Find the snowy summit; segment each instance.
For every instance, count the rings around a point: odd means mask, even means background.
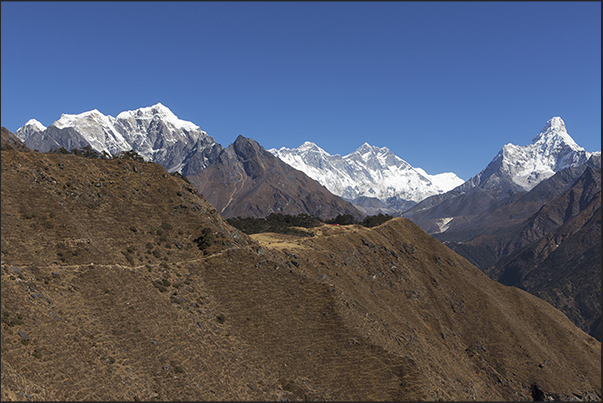
[[[527,191],[531,189],[543,180],[548,178],[564,168],[582,165],[595,153],[588,152],[578,145],[568,133],[564,121],[559,117],[553,117],[547,121],[544,127],[532,140],[531,144],[524,146],[517,146],[510,143],[504,146],[490,164],[492,168],[496,165],[499,173],[511,179],[514,184],[520,188]]]
[[[445,192],[465,182],[453,173],[430,175],[420,168],[415,168],[394,154],[386,147],[378,147],[365,143],[353,152],[345,156],[331,155],[312,142],[306,142],[294,149],[284,148],[267,150],[290,165],[316,180],[334,194],[354,203],[360,207],[379,201],[378,205],[382,206],[384,211],[394,212],[408,207],[429,196]]]
[[[78,114],[62,114],[60,118],[47,128],[33,118],[14,133],[29,147],[43,152],[62,147],[68,150],[90,146],[99,153],[105,152],[114,156],[125,151],[134,150],[146,160],[161,164],[170,172],[177,171],[182,172],[186,164],[194,164],[197,169],[203,168],[207,158],[202,157],[204,150],[218,144],[196,125],[191,122],[179,119],[172,111],[160,102],[152,106],[121,112],[115,117],[104,115],[96,109]],[[196,160],[190,153],[197,154]]]

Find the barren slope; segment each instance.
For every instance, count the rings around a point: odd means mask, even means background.
[[[586,384],[576,385],[592,375],[593,386],[599,383],[600,343],[578,329],[560,312],[547,303],[517,288],[505,286],[491,280],[477,268],[405,219],[399,217],[373,229],[356,226],[335,227],[326,225],[314,230],[316,236],[309,238],[287,239],[290,249],[285,248],[285,243],[276,242],[277,234],[270,237],[251,236],[265,247],[283,253],[286,267],[300,267],[307,275],[327,284],[338,298],[338,304],[347,325],[366,335],[371,342],[416,364],[414,379],[420,379],[421,389],[430,400],[473,400],[513,400],[533,397],[527,391],[535,383],[544,391],[571,395],[571,388],[588,389]],[[582,346],[575,350],[575,341]]]
[[[520,290],[495,283],[463,259],[405,219],[396,219],[376,228],[323,226],[312,238],[285,238],[291,247],[272,236],[260,244],[226,224],[222,217],[187,183],[170,175],[159,165],[119,160],[87,160],[76,156],[2,151],[2,266],[1,270],[2,300],[2,400],[244,400],[315,399],[326,400],[531,400],[533,389],[582,398],[601,397],[600,343],[583,332],[547,303]]]
[[[295,169],[271,154],[252,139],[239,136],[235,142],[221,152],[204,170],[187,176],[190,181],[225,218],[238,217],[265,217],[272,213],[295,214],[304,213],[324,219],[333,218],[340,214],[353,214],[358,220],[364,216],[354,205],[334,195],[319,183],[302,172]]]

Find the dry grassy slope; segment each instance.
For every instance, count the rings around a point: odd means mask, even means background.
[[[31,151],[18,137],[17,137],[7,129],[4,127],[0,127],[0,149],[5,150]]]
[[[164,168],[156,164],[119,160],[91,160],[70,155],[6,152],[2,152],[2,259],[13,264],[79,264],[128,263],[127,254],[135,264],[192,259],[202,255],[193,240],[202,233],[203,228],[210,228],[218,237],[216,247],[228,247],[239,243],[246,244],[245,238],[231,236],[235,230],[224,222],[217,212],[188,184],[167,174]]]
[[[261,245],[227,225],[215,210],[182,181],[168,175],[159,165],[121,161],[85,160],[74,156],[2,151],[2,324],[2,400],[91,400],[252,400],[303,399],[340,400],[531,399],[530,386],[536,382],[545,391],[567,394],[600,391],[600,343],[578,329],[550,305],[515,288],[501,286],[408,221],[400,218],[374,229],[323,226],[315,236],[272,245],[267,235]],[[216,241],[203,253],[192,240],[209,227]]]
[[[278,243],[278,236],[252,236],[266,247],[283,253],[285,261],[296,262],[305,274],[327,284],[337,296],[337,309],[346,325],[367,337],[367,342],[383,347],[385,351],[415,364],[413,371],[405,372],[420,384],[420,389],[428,399],[462,400],[532,399],[528,388],[536,382],[544,391],[571,396],[571,392],[594,390],[600,394],[600,343],[577,328],[560,312],[547,303],[517,288],[504,286],[491,280],[479,270],[406,219],[395,219],[373,230],[360,227],[321,227],[314,238],[287,239],[287,243]]]

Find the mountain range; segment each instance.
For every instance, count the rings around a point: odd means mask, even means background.
[[[448,191],[465,182],[452,172],[430,175],[420,168],[414,168],[404,160],[394,154],[386,147],[376,147],[366,143],[350,154],[343,156],[329,154],[312,142],[306,142],[296,149],[281,148],[267,150],[280,159],[318,181],[333,193],[353,203],[367,214],[378,212],[399,215],[400,211],[406,210],[427,197]]]
[[[97,110],[76,114],[64,114],[50,126],[46,127],[33,118],[16,131],[15,135],[28,147],[42,152],[62,148],[68,150],[89,146],[97,152],[112,155],[131,150],[135,151],[147,161],[159,163],[170,172],[176,171],[186,176],[197,177],[215,161],[224,160],[224,155],[219,158],[224,148],[192,122],[181,120],[162,104],[122,112],[115,117],[104,115]],[[464,182],[453,173],[430,175],[420,168],[414,168],[385,147],[375,147],[366,143],[348,156],[330,155],[313,143],[308,142],[296,149],[269,150],[273,155],[317,181],[331,193],[353,203],[360,213],[354,211],[354,215],[385,213],[397,215],[426,197],[449,190]],[[251,211],[247,208],[238,208],[235,199],[231,204],[243,213]],[[279,204],[271,211],[288,210]],[[349,214],[349,208],[335,212],[339,214]],[[228,175],[238,177],[239,173],[232,171]],[[269,158],[264,152],[262,158]],[[315,211],[307,210],[311,215]]]
[[[196,172],[205,168],[211,155],[217,153],[221,147],[209,136],[196,125],[191,122],[181,120],[162,104],[158,103],[152,106],[122,112],[115,117],[103,115],[97,109],[79,114],[62,114],[60,118],[47,128],[33,118],[14,133],[29,148],[45,152],[55,149],[64,148],[69,151],[90,145],[97,152],[112,155],[131,150],[135,151],[147,161],[158,163],[171,172],[177,171],[185,175],[191,172]]]
[[[376,227],[319,225],[307,237],[271,233],[248,236],[228,224],[221,215],[191,184],[157,164],[120,157],[105,159],[58,153],[25,152],[3,147],[1,154],[1,289],[2,400],[176,400],[197,401],[220,400],[418,401],[521,400],[601,400],[601,344],[547,302],[524,291],[495,282],[468,261],[405,218],[395,218]],[[253,142],[237,138],[237,146],[254,148]],[[247,156],[254,150],[231,151]],[[248,175],[258,172],[251,163]],[[591,235],[580,233],[577,242]],[[582,188],[589,188],[586,176]]]
[[[225,217],[247,216],[260,217],[275,212],[290,214],[305,213],[325,219],[347,214],[362,218],[362,213],[349,203],[332,194],[317,182],[289,166],[266,151],[254,141],[240,136],[234,144],[224,148],[193,123],[179,119],[166,107],[159,103],[153,106],[122,112],[115,117],[106,116],[95,110],[75,115],[63,114],[60,119],[47,128],[33,118],[14,133],[27,147],[44,152],[61,148],[69,150],[90,146],[96,152],[114,156],[132,149],[147,161],[160,164],[170,172],[178,172],[187,177]]]
[[[496,203],[517,192],[527,191],[565,167],[583,165],[592,154],[577,145],[569,135],[561,118],[555,117],[549,120],[529,146],[505,145],[484,170],[466,182],[451,172],[430,175],[420,168],[415,168],[386,148],[364,144],[351,154],[344,156],[329,154],[314,143],[307,142],[295,149],[284,148],[267,150],[273,155],[317,181],[333,194],[353,203],[364,214],[384,213],[414,217],[416,212],[428,208],[430,204],[439,204],[446,199],[472,192],[486,191],[485,199],[492,195]],[[43,152],[62,147],[68,150],[88,145],[98,152],[113,155],[133,149],[147,161],[159,163],[170,172],[176,171],[186,176],[199,174],[218,159],[224,148],[192,122],[181,120],[162,104],[122,112],[115,117],[106,116],[95,110],[76,115],[66,114],[47,128],[33,118],[14,133],[28,147]],[[460,221],[452,214],[418,224],[433,234],[435,228],[455,226]],[[239,176],[235,171],[229,175]]]
[[[583,238],[591,241],[583,246],[590,251],[571,277],[566,267],[578,257],[571,254],[554,253],[554,257],[565,256],[562,264],[527,251],[567,228],[587,233],[601,233],[597,223],[596,195],[600,185],[600,152],[587,152],[573,141],[561,117],[552,117],[526,147],[506,144],[482,171],[465,182],[452,173],[429,175],[419,168],[414,168],[385,147],[375,147],[366,143],[348,156],[330,155],[315,144],[307,142],[296,149],[285,148],[266,150],[254,140],[241,136],[225,149],[193,123],[180,120],[162,104],[120,113],[115,119],[93,111],[77,115],[64,115],[48,129],[33,119],[15,133],[28,146],[42,151],[60,147],[68,149],[88,145],[97,151],[116,154],[132,148],[148,161],[160,163],[170,172],[181,172],[200,193],[225,217],[264,217],[272,213],[296,214],[304,213],[325,219],[341,215],[351,215],[357,218],[367,214],[386,213],[407,218],[460,254],[497,281],[522,288],[542,297],[566,313],[575,323],[600,340],[600,247],[592,236]],[[571,245],[575,237],[557,236],[556,248],[566,242]],[[588,186],[582,186],[582,174],[594,178]],[[528,273],[524,267],[540,267],[536,272]],[[582,296],[592,286],[589,299]],[[587,227],[583,230],[576,227],[578,221]],[[578,251],[564,246],[558,250]],[[581,203],[568,203],[578,197]],[[550,276],[536,275],[550,271]]]
[[[238,136],[234,143],[221,151],[206,169],[194,174],[190,174],[186,177],[225,218],[238,217],[265,217],[272,213],[279,213],[295,215],[305,213],[325,220],[340,215],[351,215],[358,219],[364,216],[353,204],[333,195],[318,182],[283,162],[268,152],[253,139]]]

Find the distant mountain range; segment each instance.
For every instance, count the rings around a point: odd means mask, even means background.
[[[314,143],[307,142],[295,149],[270,149],[270,153],[319,182],[335,195],[353,203],[366,214],[385,212],[398,215],[407,211],[404,216],[418,218],[416,213],[446,201],[447,208],[458,196],[484,191],[497,202],[515,193],[529,190],[545,179],[566,167],[583,165],[592,154],[578,146],[569,135],[561,118],[553,117],[527,147],[506,144],[484,170],[466,182],[451,172],[430,175],[420,168],[415,168],[385,147],[375,147],[366,143],[348,156],[330,155]],[[48,128],[33,118],[14,133],[27,147],[44,152],[62,147],[68,150],[90,146],[98,152],[114,155],[133,149],[147,161],[159,163],[170,172],[177,171],[186,176],[198,174],[215,162],[224,148],[192,122],[181,120],[162,104],[122,112],[115,117],[106,116],[96,110],[75,115],[64,114]],[[433,233],[456,225],[454,207],[449,206],[446,216],[419,214],[423,222],[417,222],[429,232]],[[483,212],[467,205],[473,215]]]
[[[306,142],[296,149],[281,148],[267,150],[280,159],[318,181],[333,193],[353,203],[367,214],[382,212],[399,215],[400,211],[406,210],[427,197],[448,191],[463,183],[462,179],[452,172],[430,175],[420,168],[414,168],[404,160],[394,154],[386,147],[376,147],[365,143],[352,153],[345,156],[331,155],[312,142]]]
[[[224,163],[224,158],[218,158],[224,148],[192,122],[181,120],[162,104],[158,103],[153,106],[122,112],[115,117],[105,116],[97,110],[76,114],[64,114],[48,128],[33,118],[14,133],[29,147],[44,152],[62,147],[67,150],[89,146],[97,152],[113,155],[133,149],[147,161],[158,163],[171,172],[177,171],[186,176],[197,176],[214,162]],[[453,173],[430,175],[420,168],[414,168],[385,147],[379,148],[366,143],[353,153],[346,156],[330,155],[313,143],[307,142],[296,149],[269,150],[278,158],[316,180],[333,194],[353,203],[361,212],[354,211],[354,215],[385,213],[398,215],[428,196],[440,194],[461,184],[463,180]],[[274,209],[255,209],[266,211],[288,210],[277,203]],[[228,204],[236,208],[237,199]],[[244,208],[240,212],[249,212],[254,209]],[[340,210],[338,214],[346,214],[350,211]]]
[[[317,182],[267,152],[256,141],[240,136],[230,147],[224,148],[193,123],[179,119],[166,107],[159,103],[153,106],[119,113],[116,118],[106,116],[95,110],[75,115],[63,114],[60,119],[47,128],[33,118],[16,131],[15,135],[28,147],[44,152],[54,149],[64,148],[68,150],[89,146],[97,152],[115,155],[125,151],[134,150],[147,161],[160,164],[170,172],[179,172],[188,177],[192,184],[227,218],[239,216],[263,217],[273,213],[295,214],[304,213],[325,219],[333,218],[339,215],[350,214],[357,218],[364,217],[362,213],[350,203],[332,194]]]
[[[309,194],[332,194],[326,198],[322,196],[304,204],[302,211],[313,215],[336,214],[350,214],[357,215],[383,213],[402,215],[414,221],[430,234],[457,232],[481,215],[511,202],[516,196],[528,191],[563,168],[583,166],[591,156],[600,158],[600,151],[591,153],[578,146],[567,132],[561,117],[551,118],[527,147],[507,144],[481,172],[466,182],[451,172],[430,175],[420,168],[415,168],[387,149],[364,144],[351,154],[344,156],[328,154],[314,143],[306,142],[296,149],[270,149],[269,153],[253,140],[253,145],[224,148],[192,122],[181,120],[161,103],[153,106],[119,113],[116,118],[106,116],[95,110],[75,115],[66,114],[47,128],[33,118],[14,133],[26,146],[43,152],[62,147],[68,150],[89,146],[97,151],[113,155],[133,149],[147,161],[159,163],[170,172],[177,171],[186,176],[228,217],[234,214],[260,216],[275,212],[291,213],[300,211],[297,201],[307,197],[292,189],[308,189]],[[300,186],[298,182],[302,176],[287,174],[290,170],[280,165],[281,161],[302,172],[326,188],[327,193],[319,186]],[[258,175],[258,169],[279,165],[268,175]],[[253,162],[240,152],[245,149],[256,150],[252,156]],[[354,204],[354,209],[341,201],[339,197]],[[272,159],[270,154],[278,157],[279,163]],[[305,177],[302,182],[310,183]]]
[[[74,148],[81,148],[89,145],[97,152],[113,155],[133,149],[147,161],[157,163],[163,166],[170,172],[178,171],[184,175],[202,170],[207,166],[212,155],[217,154],[221,149],[214,139],[192,122],[181,120],[162,104],[159,103],[153,106],[122,112],[115,117],[104,115],[97,110],[76,114],[64,114],[50,126],[46,127],[36,120],[31,119],[14,133],[30,148],[45,152],[53,149],[64,148],[70,151]]]
[[[330,155],[314,143],[307,142],[295,149],[286,148],[266,150],[254,140],[241,136],[225,149],[193,123],[180,120],[165,106],[158,104],[151,107],[123,112],[114,119],[95,110],[77,115],[64,115],[48,128],[32,119],[15,133],[28,147],[44,151],[61,147],[68,149],[89,145],[97,151],[113,154],[132,149],[149,161],[160,163],[170,172],[180,171],[224,217],[248,216],[262,217],[274,212],[289,214],[307,213],[325,219],[344,213],[359,217],[365,214],[387,213],[408,218],[498,281],[525,289],[540,296],[561,309],[586,331],[600,339],[600,241],[600,223],[600,210],[595,206],[600,200],[600,151],[588,152],[574,142],[560,117],[551,118],[527,146],[505,145],[482,171],[465,182],[453,173],[430,175],[420,168],[415,168],[387,149],[364,144],[348,156]],[[552,239],[557,253],[534,253]],[[582,248],[568,247],[578,239],[574,232],[584,233]],[[582,251],[581,257],[572,253]],[[585,299],[585,290],[591,290]]]

